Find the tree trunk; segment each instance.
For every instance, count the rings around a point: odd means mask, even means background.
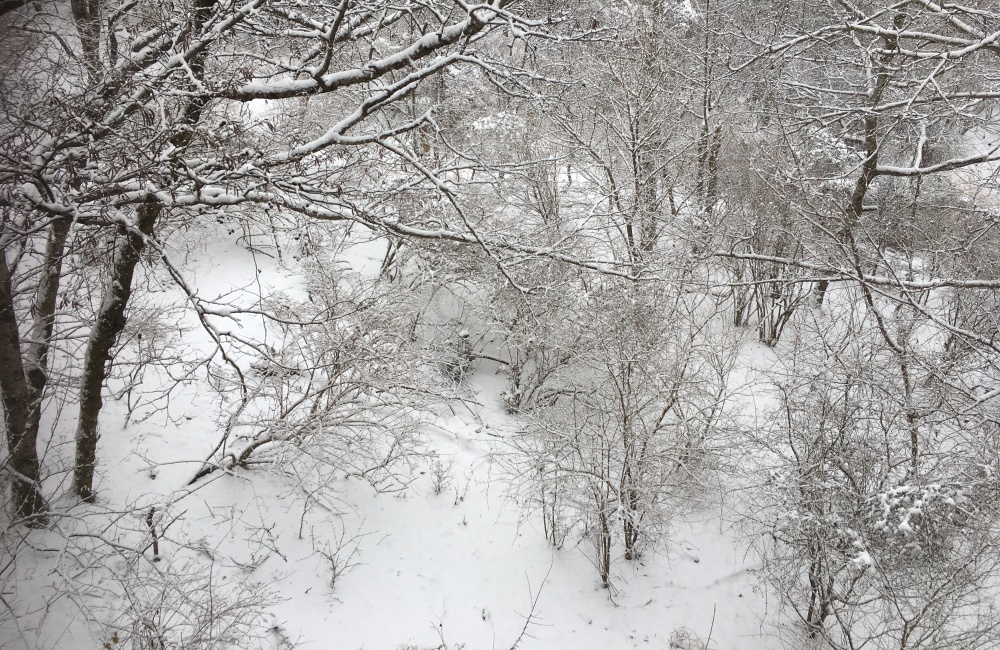
[[[830,280],[824,279],[817,283],[814,289],[815,302],[817,307],[822,307],[825,297],[830,285]]]
[[[101,71],[100,48],[101,16],[100,3],[96,0],[71,0],[70,5],[80,40],[83,57],[83,61],[91,83],[95,84]]]
[[[93,483],[98,437],[98,419],[103,404],[101,394],[112,349],[126,323],[125,311],[131,295],[134,270],[144,246],[144,236],[150,236],[164,206],[151,197],[138,210],[134,229],[124,229],[114,256],[112,276],[95,323],[89,336],[81,382],[79,419],[76,435],[76,449],[73,484],[74,490],[81,499],[88,502],[94,501]],[[179,151],[189,145],[194,133],[194,129],[210,100],[202,94],[187,101],[179,122],[187,127],[177,132],[169,140]],[[197,34],[208,23],[215,0],[195,0],[192,15],[192,34]],[[188,68],[196,79],[202,79],[207,50],[203,50],[188,62]]]
[[[142,235],[150,236],[163,205],[151,201],[139,206],[135,229],[123,229],[114,255],[112,275],[98,314],[89,336],[85,357],[79,397],[80,410],[76,439],[76,451],[73,483],[76,494],[86,502],[94,501],[93,483],[98,437],[98,420],[103,403],[101,394],[113,348],[126,322],[125,311],[131,296],[134,271],[145,244]]]
[[[824,577],[824,565],[822,557],[823,549],[818,544],[812,549],[814,553],[810,565],[808,577],[810,587],[809,596],[809,606],[806,618],[806,623],[809,638],[814,639],[822,635],[826,619],[829,615],[830,609],[830,603],[828,593],[824,588],[826,581]]]
[[[626,459],[620,484],[621,502],[623,521],[623,536],[625,548],[625,560],[638,559],[638,552],[637,548],[640,537],[639,489],[638,485],[637,470],[633,471],[634,460]],[[626,455],[635,455],[633,445],[627,445]]]
[[[4,247],[0,251],[0,369],[0,394],[2,398],[9,457],[9,467],[13,476],[12,485],[12,502],[16,516],[26,518],[29,524],[38,526],[46,524],[44,513],[47,509],[47,505],[41,493],[39,478],[39,465],[35,436],[29,435],[27,428],[29,405],[29,390],[21,355],[20,339],[13,299],[11,280]]]
[[[41,417],[43,393],[48,379],[48,358],[55,318],[56,301],[59,289],[65,244],[72,224],[69,219],[59,219],[52,223],[47,244],[43,272],[37,287],[34,305],[35,316],[30,335],[25,357],[25,369],[28,393],[28,413],[26,427],[27,435],[33,439],[37,439]]]
[[[611,552],[612,540],[611,531],[607,513],[603,508],[598,515],[600,526],[598,542],[598,565],[600,577],[604,587],[610,587],[610,581]]]

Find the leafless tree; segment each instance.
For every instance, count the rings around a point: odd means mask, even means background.
[[[733,361],[734,341],[717,328],[718,307],[711,297],[649,289],[620,300],[607,293],[593,296],[595,313],[586,328],[591,334],[549,389],[559,388],[549,402],[535,406],[527,429],[514,440],[513,467],[525,478],[533,505],[540,508],[550,542],[557,544],[578,523],[583,524],[597,547],[596,565],[603,584],[608,585],[619,539],[625,559],[637,559],[646,545],[656,546],[666,537],[673,511],[688,507],[689,490],[711,471],[727,395],[725,379]]]
[[[164,223],[202,214],[205,208],[277,209],[327,221],[354,222],[381,232],[486,245],[433,168],[424,165],[402,135],[433,124],[434,104],[409,117],[394,110],[424,82],[450,68],[478,70],[484,79],[517,87],[528,74],[491,55],[491,35],[517,25],[516,38],[543,36],[542,22],[524,20],[503,0],[483,5],[415,3],[399,7],[347,0],[328,7],[292,10],[260,0],[243,3],[198,3],[172,10],[146,3],[73,3],[71,21],[59,15],[12,10],[4,16],[4,34],[11,42],[40,34],[35,51],[57,61],[47,68],[9,62],[5,76],[11,108],[3,146],[4,247],[8,264],[33,261],[15,251],[50,229],[48,256],[39,284],[36,335],[52,325],[46,310],[58,292],[59,266],[67,230],[111,227],[117,231],[108,283],[92,325],[82,370],[74,486],[80,498],[91,500],[104,378],[125,320],[135,270],[145,250],[161,256],[157,235]],[[12,466],[18,478],[16,502],[23,515],[37,515],[46,509],[39,490],[34,437],[26,430],[31,406],[45,385],[21,380],[21,375],[41,377],[46,341],[32,339],[31,356],[4,386]],[[451,202],[459,223],[419,224],[386,208],[385,193],[369,190],[380,185],[399,193],[421,185]],[[258,100],[297,107],[312,98],[322,119],[314,129],[290,128],[295,112],[268,111],[276,117],[246,120],[245,106]],[[5,358],[13,368],[22,353],[23,310],[4,289]],[[41,73],[50,83],[29,94],[30,79]],[[206,305],[194,294],[190,304],[206,323]],[[224,359],[227,341],[216,340]],[[74,103],[82,110],[75,114],[66,109]],[[1,284],[10,285],[8,266]]]
[[[833,647],[854,648],[868,643],[881,647],[921,648],[948,645],[987,647],[996,642],[998,620],[986,605],[999,565],[992,533],[996,512],[989,497],[994,479],[973,468],[988,456],[961,431],[969,426],[941,409],[935,390],[921,390],[922,403],[914,404],[903,388],[904,381],[873,320],[858,309],[835,320],[818,320],[797,329],[797,339],[781,370],[774,373],[778,404],[770,425],[751,434],[750,446],[763,474],[759,488],[753,490],[757,504],[751,517],[763,517],[758,546],[764,555],[764,576],[783,596],[809,637],[822,638]],[[914,407],[921,408],[920,433],[924,445],[919,473],[912,464],[911,433]]]

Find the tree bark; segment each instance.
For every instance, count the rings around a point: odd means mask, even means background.
[[[71,0],[70,5],[80,40],[83,57],[83,62],[91,82],[96,82],[101,71],[100,48],[101,16],[101,8],[98,0]]]
[[[52,223],[46,248],[43,272],[37,287],[34,305],[35,317],[30,334],[25,357],[25,373],[27,381],[28,399],[28,411],[26,427],[27,435],[33,439],[37,439],[40,424],[43,393],[48,380],[48,358],[55,318],[56,302],[60,284],[62,264],[65,246],[72,223],[67,219],[59,219]]]
[[[14,305],[10,274],[6,258],[6,246],[0,249],[0,369],[0,394],[2,398],[9,457],[9,467],[13,476],[12,483],[12,502],[16,516],[27,519],[29,525],[41,526],[46,523],[45,513],[47,505],[41,493],[39,477],[39,462],[36,445],[36,436],[30,435],[27,426],[29,407],[29,390],[21,354],[20,337]]]
[[[73,483],[74,491],[83,501],[92,502],[95,498],[93,484],[97,449],[99,416],[103,403],[101,394],[113,348],[126,323],[125,311],[131,296],[134,271],[145,245],[143,235],[148,236],[152,233],[163,205],[152,201],[139,206],[134,230],[122,228],[121,238],[115,250],[112,274],[98,314],[89,336],[85,357],[79,397],[80,410],[76,438],[76,451]]]
[[[131,296],[134,271],[145,245],[144,238],[151,235],[164,206],[151,197],[137,210],[137,218],[133,228],[122,228],[122,236],[115,251],[112,275],[97,318],[89,336],[80,391],[80,406],[76,442],[73,489],[83,501],[92,502],[95,498],[93,483],[96,460],[99,416],[103,403],[101,394],[113,348],[126,322],[125,311]],[[210,100],[206,95],[194,97],[186,103],[179,122],[182,127],[169,140],[179,151],[189,145],[194,133],[193,128],[199,121]],[[216,0],[195,0],[192,15],[192,33],[197,34],[207,23]],[[188,62],[188,67],[197,80],[203,77],[206,50],[202,51]],[[80,3],[91,2],[95,0],[74,0]],[[86,27],[87,21],[77,23]]]

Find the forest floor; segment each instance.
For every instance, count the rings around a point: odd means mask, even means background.
[[[602,587],[595,568],[593,544],[574,530],[560,550],[547,544],[538,513],[525,511],[518,481],[504,461],[504,437],[520,425],[500,401],[505,379],[491,362],[484,362],[456,388],[457,399],[439,406],[423,432],[431,453],[415,461],[415,479],[404,491],[379,493],[358,477],[341,477],[317,494],[308,492],[295,475],[262,466],[215,474],[191,488],[186,485],[218,440],[218,396],[205,394],[197,382],[181,385],[147,414],[139,408],[126,427],[126,401],[109,398],[103,416],[97,505],[78,505],[64,497],[55,503],[65,514],[51,531],[34,531],[16,556],[16,584],[5,589],[18,616],[0,629],[0,648],[55,649],[117,648],[116,638],[93,620],[135,623],[137,603],[161,598],[160,624],[169,626],[170,598],[217,598],[220,610],[230,594],[264,588],[266,598],[247,614],[266,630],[253,647],[347,649],[519,649],[714,648],[780,648],[772,627],[779,604],[759,586],[757,558],[729,514],[734,506],[721,488],[705,486],[702,503],[680,510],[665,540],[634,561],[614,560],[611,589]],[[189,258],[193,285],[205,296],[244,291],[300,291],[297,277],[270,257],[252,256],[232,242],[203,247]],[[169,503],[158,543],[161,560],[145,569],[131,596],[132,609],[119,597],[137,577],[111,554],[89,569],[81,565],[100,544],[83,544],[81,533],[124,544],[149,535],[141,515],[153,503]],[[47,464],[69,466],[72,422],[60,421],[46,455]],[[360,268],[379,261],[379,250],[368,245],[350,252],[344,262]],[[53,473],[49,489],[66,491],[66,474]],[[178,300],[175,289],[163,288],[164,305]],[[740,370],[745,375],[761,355],[751,353]],[[173,574],[181,588],[178,594],[164,588]],[[242,323],[243,334],[253,334],[252,322]],[[108,512],[128,513],[109,522]]]

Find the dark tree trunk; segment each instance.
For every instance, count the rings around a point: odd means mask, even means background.
[[[76,494],[82,499],[89,502],[94,500],[93,482],[98,438],[98,420],[103,403],[101,394],[113,348],[126,323],[125,312],[131,295],[134,271],[145,245],[143,235],[151,235],[163,205],[151,201],[139,207],[135,229],[122,229],[121,237],[115,251],[112,274],[98,314],[89,336],[84,362],[79,398],[80,409],[76,440],[76,451],[73,483]]]
[[[610,587],[610,578],[611,556],[612,538],[610,525],[607,512],[602,508],[598,515],[600,527],[598,542],[598,563],[599,573],[604,587]]]
[[[37,287],[34,306],[35,318],[31,331],[25,357],[25,371],[28,384],[28,413],[26,427],[27,436],[37,440],[41,415],[43,393],[48,380],[48,358],[55,318],[56,302],[60,284],[62,263],[65,245],[71,226],[71,221],[63,218],[52,223],[47,244],[43,272]]]
[[[830,281],[825,279],[817,283],[814,289],[815,302],[818,307],[822,307],[826,294],[829,288]]]
[[[84,64],[92,83],[96,82],[101,69],[100,50],[101,16],[100,3],[96,0],[71,0],[70,4],[72,13],[80,40]]]
[[[10,274],[4,249],[0,249],[0,370],[0,394],[2,398],[9,457],[9,466],[12,476],[12,502],[15,514],[28,520],[29,525],[44,525],[47,505],[41,493],[39,479],[39,465],[35,436],[29,435],[27,428],[29,405],[29,389],[21,354],[20,338],[14,306]]]
[[[98,420],[103,403],[101,394],[113,348],[126,322],[125,311],[132,292],[132,281],[135,268],[144,247],[144,237],[152,234],[163,205],[151,197],[139,207],[134,228],[125,229],[115,251],[112,275],[97,318],[88,339],[79,399],[80,407],[76,439],[76,449],[73,484],[74,490],[81,499],[89,502],[94,500],[93,482],[98,438]],[[193,97],[185,106],[179,121],[180,128],[170,139],[170,143],[180,151],[189,145],[194,133],[194,127],[200,120],[209,100],[207,96]],[[192,34],[197,34],[208,23],[215,0],[195,0],[192,15]],[[203,50],[187,63],[195,78],[202,79],[206,50]],[[82,5],[96,0],[73,0]],[[78,24],[86,27],[87,23],[78,20]]]
[[[640,517],[639,506],[639,493],[637,471],[633,471],[634,460],[628,459],[624,465],[620,489],[623,512],[623,535],[625,547],[625,560],[638,559],[638,552],[637,548],[640,537],[639,521]],[[626,455],[635,455],[634,445],[626,445]]]

